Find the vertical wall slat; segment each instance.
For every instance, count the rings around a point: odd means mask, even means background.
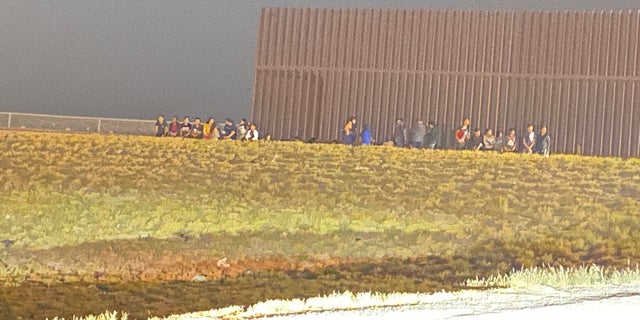
[[[628,150],[629,157],[640,157],[640,136],[638,127],[637,123],[640,122],[640,114],[639,109],[637,104],[640,102],[640,91],[638,87],[640,83],[639,81],[630,81],[629,98],[629,102],[630,111],[631,115],[628,120],[628,123],[625,128],[628,133],[629,137],[629,145]]]
[[[495,68],[496,64],[496,60],[499,55],[500,54],[496,54],[498,49],[497,44],[500,41],[498,40],[500,36],[498,25],[499,13],[495,11],[488,13],[488,28],[487,35],[491,38],[487,42],[488,48],[486,48],[485,54],[488,60],[487,67],[483,72],[487,72],[492,74],[498,72]]]
[[[362,10],[361,13],[363,17],[362,25],[361,30],[362,43],[360,47],[360,51],[357,53],[360,58],[356,67],[360,69],[368,69],[368,66],[372,44],[372,32],[373,34],[372,25],[371,14],[374,9],[369,9],[367,10]]]
[[[430,26],[429,30],[433,30],[433,35],[429,37],[429,46],[427,47],[427,51],[429,55],[425,61],[426,62],[424,70],[435,70],[436,58],[437,52],[436,48],[438,41],[441,36],[444,40],[444,33],[440,31],[443,27],[442,28],[442,23],[439,23],[442,15],[442,11],[436,11],[434,12],[430,12]]]
[[[640,98],[636,98],[636,93],[640,92],[637,88],[636,88],[640,81],[634,80],[631,87],[630,112],[632,114],[631,123],[627,126],[629,133],[629,139],[630,143],[629,150],[629,156],[640,157],[640,110],[638,110],[636,104],[640,102]],[[635,28],[631,29],[635,31],[634,47],[633,54],[634,59],[631,75],[635,77],[639,76],[638,69],[638,58],[640,46],[640,9],[634,14],[635,22]]]
[[[306,42],[312,43],[313,41],[312,37],[309,33],[310,30],[309,25],[310,20],[308,7],[303,9],[299,9],[297,27],[295,38],[296,48],[294,52],[295,57],[294,66],[305,67],[312,65],[310,61],[306,60],[309,44]]]
[[[324,11],[312,11],[308,13],[308,19],[303,19],[303,23],[307,28],[306,36],[307,34],[308,38],[300,40],[307,43],[304,44],[305,50],[304,61],[303,66],[310,68],[321,67],[321,58],[323,42],[324,26],[323,19],[322,19]],[[306,9],[308,12],[310,9]]]
[[[633,52],[634,61],[633,64],[633,69],[631,73],[632,77],[636,77],[640,76],[639,69],[638,64],[640,52],[639,53],[640,47],[640,11],[639,9],[635,16],[636,23],[634,28],[635,32],[635,42],[634,40],[635,46]],[[639,143],[639,147],[640,149],[640,145]]]

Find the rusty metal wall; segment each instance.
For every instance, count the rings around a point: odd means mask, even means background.
[[[445,133],[457,126],[465,116],[471,117],[472,127],[505,130],[512,127],[522,131],[527,123],[548,125],[554,152],[640,157],[640,74],[639,59],[640,11],[573,12],[529,11],[470,11],[411,9],[345,9],[265,8],[261,13],[258,36],[252,117],[264,131],[279,139],[307,139],[313,137],[324,141],[337,139],[342,126],[350,115],[357,116],[360,125],[369,123],[378,142],[391,135],[396,117],[412,124],[419,120],[435,120]]]

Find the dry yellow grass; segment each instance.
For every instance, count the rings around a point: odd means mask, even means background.
[[[228,255],[263,255],[364,258],[432,256],[449,257],[459,256],[472,257],[477,264],[505,261],[494,270],[505,271],[515,267],[548,264],[575,265],[586,262],[613,263],[629,258],[635,264],[640,256],[640,160],[556,155],[548,159],[530,155],[417,150],[276,142],[266,143],[217,142],[147,137],[87,134],[4,132],[0,139],[0,209],[3,226],[0,237],[16,240],[15,248],[40,249],[113,239],[170,238],[181,232],[195,236],[207,234],[250,235],[252,243],[241,242],[222,253]],[[8,268],[0,264],[0,277],[19,279],[23,270],[38,270],[36,262],[33,266]],[[6,259],[6,252],[0,251],[0,259]]]

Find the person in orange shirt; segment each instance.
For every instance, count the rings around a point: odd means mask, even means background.
[[[342,142],[349,145],[353,145],[354,144],[356,139],[356,135],[354,131],[354,127],[356,123],[356,119],[355,117],[351,117],[345,124],[343,128],[342,135]]]

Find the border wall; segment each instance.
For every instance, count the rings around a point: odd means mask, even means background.
[[[409,126],[419,120],[435,120],[443,132],[443,145],[447,146],[452,138],[448,132],[461,123],[463,117],[471,117],[472,127],[505,130],[512,127],[521,131],[527,123],[548,125],[554,152],[640,157],[640,11],[591,11],[587,12],[440,10],[418,9],[356,9],[266,8],[261,11],[255,60],[255,72],[252,117],[261,129],[277,139],[316,139],[326,141],[337,139],[344,123],[351,114],[358,118],[360,125],[369,124],[377,141],[382,142],[392,133],[395,120],[402,117]]]

